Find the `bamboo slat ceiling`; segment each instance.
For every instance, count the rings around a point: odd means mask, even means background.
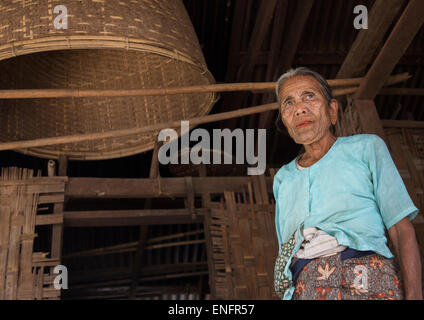
[[[353,28],[353,8],[359,4],[365,5],[370,11],[376,0],[278,0],[183,0],[196,32],[209,69],[218,83],[273,81],[290,66],[307,66],[319,72],[328,79],[335,78],[359,32]],[[192,286],[202,285],[205,274],[205,251],[202,234],[195,233],[189,240],[200,241],[194,246],[185,245],[154,250],[147,250],[144,276],[150,279],[144,288],[151,291],[150,297],[164,291],[170,294],[187,290],[187,282]],[[67,297],[105,297],[109,280],[116,285],[127,285],[131,275],[131,265],[134,260],[134,249],[119,253],[68,260],[77,276],[77,288],[66,292]],[[151,152],[114,160],[85,162],[71,161],[68,165],[68,177],[108,177],[135,178],[148,177],[151,158]],[[63,255],[67,255],[86,250],[138,241],[138,229],[134,227],[109,227],[105,228],[65,228]],[[267,128],[267,163],[274,166],[280,166],[294,156],[298,149],[288,138],[274,129],[275,112],[267,115],[254,115],[202,126],[206,128]],[[381,119],[413,120],[424,121],[423,97],[418,95],[377,95],[375,102]],[[395,86],[406,88],[424,88],[424,31],[422,27],[394,69],[393,74],[408,72],[413,76],[407,81]],[[229,111],[241,107],[248,107],[275,101],[273,96],[248,93],[224,93],[214,106],[211,113]],[[19,166],[42,170],[46,176],[47,160],[37,158],[3,150],[0,154],[0,166]],[[181,226],[156,226],[150,229],[148,238],[201,230],[201,225]],[[131,200],[120,204],[104,201],[100,206],[107,210],[113,208],[121,210],[139,208],[144,205],[144,201]],[[195,276],[172,282],[154,282],[156,278],[178,269],[182,272],[191,272]],[[99,202],[86,201],[68,203],[67,211],[99,208]],[[127,289],[118,289],[108,297],[125,297]],[[162,208],[175,207],[175,202],[162,201],[156,205]],[[87,277],[85,270],[101,270],[96,277]],[[402,8],[383,38],[385,40],[394,24],[399,18]],[[172,175],[166,168],[161,167],[161,176]],[[164,269],[154,269],[153,265],[161,265]]]
[[[236,0],[222,1],[204,0],[206,1],[186,0],[185,4],[190,15],[209,66],[217,82],[230,82],[273,81],[289,67],[306,66],[320,73],[328,79],[335,78],[359,32],[353,26],[354,14],[353,9],[357,4],[365,5],[370,13],[375,0],[359,1],[316,0],[312,1],[276,1],[268,22],[262,16],[258,18],[258,14],[266,12],[261,6],[273,6],[273,1]],[[377,95],[375,102],[381,119],[395,119],[424,120],[421,95]],[[422,27],[392,72],[394,73],[409,72],[412,76],[408,81],[395,86],[405,88],[424,88],[423,66],[424,62],[424,31]],[[261,115],[255,115],[229,121],[222,121],[221,127],[233,127],[252,128],[263,127],[269,129],[267,139],[283,149],[297,149],[285,137],[273,131],[273,121],[277,115],[274,111],[273,117],[260,121]],[[275,101],[274,97],[261,94],[239,93],[235,94],[223,94],[211,112],[219,112],[238,107],[246,107]],[[278,164],[288,160],[292,155],[289,150],[287,158],[270,145],[267,149],[267,161]],[[383,44],[408,1],[405,0],[394,18],[388,31],[382,35],[383,41],[375,53],[374,58]],[[302,32],[286,41],[293,33],[293,29],[298,27],[295,22],[301,18],[306,22],[300,28]],[[249,72],[240,72],[248,66],[245,57],[254,52]],[[264,36],[261,42],[252,41],[255,34],[255,26]],[[312,2],[309,14],[304,12]],[[295,51],[287,61],[286,57],[291,51]],[[251,45],[256,43],[257,48],[252,49]],[[368,67],[359,76],[364,76]]]

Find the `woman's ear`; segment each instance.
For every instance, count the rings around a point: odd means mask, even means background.
[[[337,121],[338,117],[338,102],[336,99],[332,99],[329,104],[330,112],[330,118],[332,125],[335,125]]]

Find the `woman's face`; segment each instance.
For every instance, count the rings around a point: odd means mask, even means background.
[[[296,143],[306,145],[319,141],[321,138],[330,133],[330,128],[331,124],[335,124],[337,120],[337,113],[338,105],[336,100],[332,100],[329,105],[322,92],[319,82],[313,76],[294,76],[285,82],[280,88],[279,95],[281,103],[280,108],[283,123],[286,127],[290,135]]]

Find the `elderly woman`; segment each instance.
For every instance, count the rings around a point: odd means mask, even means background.
[[[282,75],[277,83],[276,92],[280,108],[279,121],[283,123],[292,139],[298,144],[303,144],[305,152],[279,169],[274,178],[273,190],[276,202],[276,229],[279,245],[279,254],[275,263],[274,282],[276,293],[283,299],[422,299],[420,258],[414,230],[411,221],[419,213],[411,199],[396,168],[384,141],[376,135],[360,134],[347,137],[334,137],[331,128],[337,121],[338,103],[332,96],[330,86],[322,76],[306,68],[297,68]],[[400,263],[402,278],[398,274],[393,262],[393,255],[387,245],[386,228]]]

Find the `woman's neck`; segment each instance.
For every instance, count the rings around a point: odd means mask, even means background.
[[[336,138],[333,134],[329,133],[329,134],[322,138],[318,141],[304,146],[305,152],[299,160],[301,166],[309,166],[320,160],[329,150],[336,140]]]

